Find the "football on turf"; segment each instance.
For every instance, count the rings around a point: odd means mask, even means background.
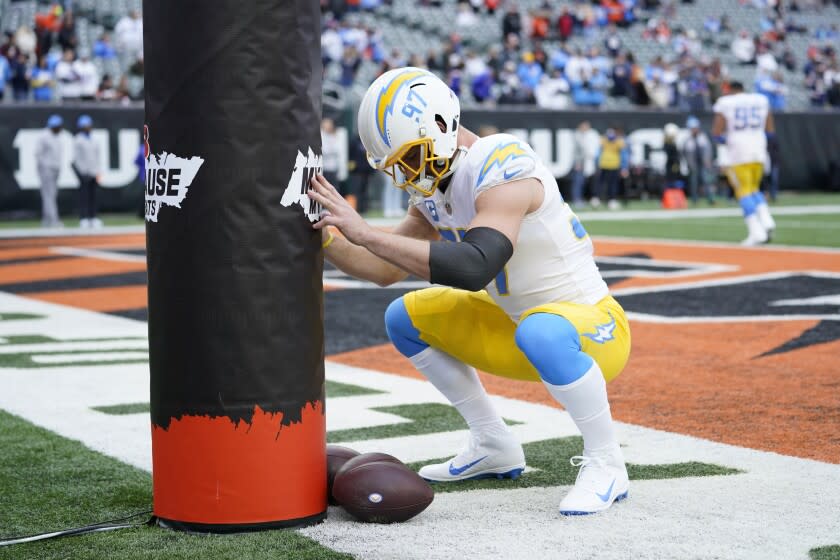
[[[371,462],[388,462],[401,465],[404,465],[400,460],[393,456],[385,453],[375,452],[371,452],[369,453],[357,454],[357,455],[347,460],[339,470],[346,468],[349,469]]]
[[[335,477],[343,465],[349,460],[359,455],[359,452],[344,446],[334,445],[331,444],[326,446],[327,467],[327,490],[328,500],[330,505],[338,505],[332,495],[332,490]]]
[[[364,462],[354,465],[350,463],[364,457],[360,456],[347,462],[336,477],[332,493],[341,506],[360,521],[376,523],[389,523],[406,521],[426,509],[433,500],[434,494],[429,484],[406,466],[398,462],[382,461]]]

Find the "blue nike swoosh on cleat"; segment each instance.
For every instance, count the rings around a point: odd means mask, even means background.
[[[596,494],[601,500],[602,501],[606,503],[609,499],[611,495],[613,487],[614,487],[615,480],[614,478],[609,487],[605,493],[603,495],[596,492]]]
[[[487,455],[472,462],[457,468],[450,462],[449,469],[449,473],[454,476],[460,475],[467,470],[487,458]]]
[[[505,171],[503,175],[506,180],[518,174],[522,171],[521,169],[517,169],[512,171],[511,172]]]

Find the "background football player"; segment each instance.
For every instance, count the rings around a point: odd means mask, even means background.
[[[767,97],[757,93],[746,93],[741,82],[731,82],[730,87],[731,93],[718,99],[713,108],[715,115],[713,134],[717,142],[727,146],[727,178],[742,209],[749,235],[741,244],[751,246],[768,242],[776,226],[760,187],[767,155],[767,138],[775,133],[774,124]]]
[[[617,376],[624,367],[630,352],[630,330],[623,310],[610,294],[593,259],[593,245],[582,224],[561,197],[553,175],[527,144],[506,133],[480,138],[460,126],[459,100],[441,80],[423,69],[401,68],[384,73],[369,88],[359,109],[359,132],[372,166],[390,175],[397,186],[412,194],[406,218],[390,233],[369,226],[321,175],[313,179],[309,195],[328,211],[314,227],[322,229],[326,258],[345,273],[385,285],[404,279],[409,273],[443,286],[411,292],[391,303],[385,314],[386,329],[395,346],[442,392],[465,419],[471,432],[467,447],[448,462],[423,467],[419,474],[430,481],[443,482],[486,477],[517,478],[526,466],[522,448],[494,408],[474,369],[525,381],[542,381],[552,396],[564,406],[583,435],[584,451],[571,462],[581,467],[574,487],[559,504],[562,514],[585,514],[600,511],[628,495],[629,480],[613,426],[605,382]],[[344,237],[333,237],[326,226],[339,227]]]

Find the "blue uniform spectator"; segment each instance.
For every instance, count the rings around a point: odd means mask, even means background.
[[[544,72],[542,66],[536,62],[533,53],[529,52],[525,52],[522,57],[522,61],[517,68],[517,75],[522,85],[532,90],[534,90],[538,84]]]
[[[95,42],[93,49],[93,54],[95,58],[106,59],[111,59],[116,58],[116,51],[110,40],[109,34],[105,33]]]

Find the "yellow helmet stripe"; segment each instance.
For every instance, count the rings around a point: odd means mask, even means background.
[[[376,106],[377,126],[379,134],[387,146],[392,147],[386,133],[387,116],[393,113],[393,105],[397,94],[403,86],[421,76],[425,76],[427,73],[421,70],[407,70],[398,74],[387,84],[381,89]]]

